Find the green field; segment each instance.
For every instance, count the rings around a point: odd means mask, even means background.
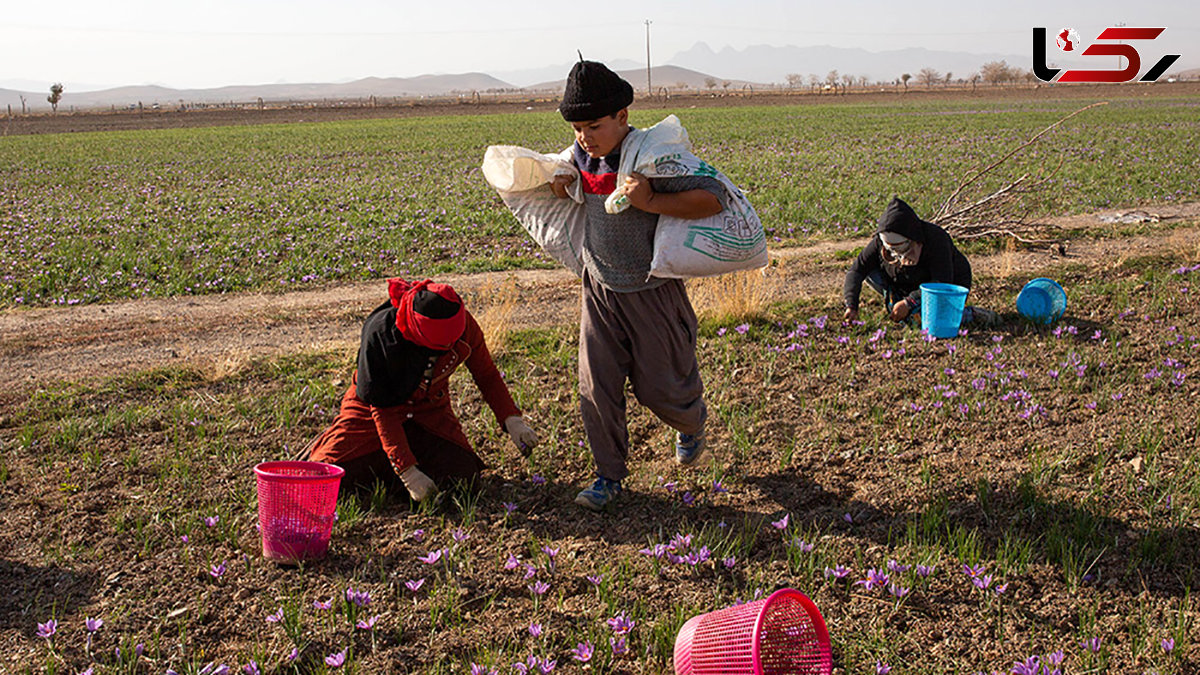
[[[570,143],[569,127],[554,113],[429,117],[377,121],[29,136],[0,139],[0,195],[0,307],[88,303],[128,298],[252,290],[282,290],[337,281],[530,267],[548,264],[485,183],[478,168],[487,144],[516,144],[550,152]],[[963,176],[993,160],[1054,121],[1091,101],[938,101],[886,104],[677,109],[699,153],[747,190],[776,246],[865,234],[891,195],[902,195],[922,214],[931,213]],[[1034,214],[1072,213],[1098,208],[1196,199],[1200,192],[1200,102],[1189,98],[1121,99],[1072,119],[1027,152],[1002,175],[1052,169],[1065,159],[1053,185],[1028,206]],[[644,126],[658,121],[666,111],[633,112],[632,122]]]

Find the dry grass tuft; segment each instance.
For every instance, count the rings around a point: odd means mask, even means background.
[[[1005,247],[1002,255],[999,276],[1002,279],[1008,279],[1013,275],[1016,250],[1016,239],[1012,238],[1008,238],[1005,242]]]
[[[466,293],[465,302],[481,328],[489,351],[494,355],[502,354],[506,350],[509,334],[512,329],[512,320],[520,300],[520,296],[515,277],[509,276],[501,283],[488,282],[478,288]]]
[[[776,295],[779,283],[778,262],[773,260],[772,265],[761,269],[736,272],[720,276],[690,280],[688,284],[689,294],[698,315],[720,321],[743,321],[759,318],[765,315],[767,305]]]

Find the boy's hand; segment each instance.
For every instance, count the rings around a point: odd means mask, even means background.
[[[844,312],[843,321],[848,323],[857,320],[859,315],[859,310],[847,307]]]
[[[908,317],[911,311],[909,304],[906,300],[900,300],[892,306],[890,314],[892,320],[898,322],[902,321]]]
[[[524,457],[529,457],[534,447],[539,443],[539,439],[537,435],[520,416],[511,416],[505,420],[504,426],[514,444]]]
[[[648,178],[642,174],[635,172],[626,177],[624,185],[620,187],[621,191],[626,195],[630,203],[630,205],[640,210],[649,212],[649,202],[654,198],[655,193],[651,186]]]
[[[565,199],[569,197],[567,190],[568,186],[575,181],[575,176],[563,174],[565,175],[555,175],[550,182],[550,186],[553,193],[557,198]]]

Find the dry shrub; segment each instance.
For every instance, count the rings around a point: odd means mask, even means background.
[[[509,276],[502,282],[489,281],[467,293],[464,299],[480,327],[489,350],[494,355],[502,354],[507,348],[508,336],[512,328],[512,321],[520,299],[519,291],[515,277]]]
[[[776,296],[779,281],[776,266],[769,266],[761,269],[742,271],[719,276],[690,280],[688,286],[693,305],[700,316],[721,321],[744,321],[762,317],[765,313],[767,304]]]
[[[1016,239],[1012,238],[1006,238],[1004,250],[1002,255],[999,276],[1002,279],[1008,279],[1014,274],[1014,265],[1016,249]]]

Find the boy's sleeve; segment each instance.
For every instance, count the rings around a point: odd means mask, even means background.
[[[843,285],[843,302],[845,307],[854,310],[859,308],[862,285],[866,277],[872,272],[880,267],[879,239],[877,235],[871,238],[847,271]]]
[[[696,189],[702,189],[708,191],[717,197],[723,210],[728,207],[726,193],[724,185],[716,179],[709,176],[680,176],[682,177],[650,178],[650,184],[655,192],[670,193],[684,192]]]

